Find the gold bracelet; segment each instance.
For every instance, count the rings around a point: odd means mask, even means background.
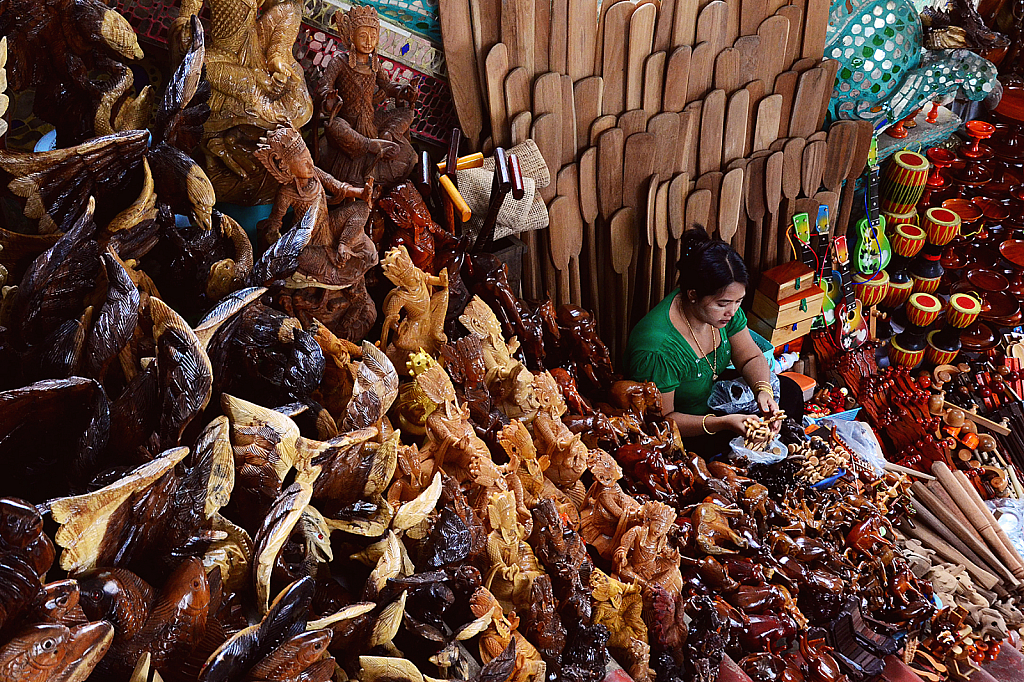
[[[770,383],[766,381],[758,381],[760,382],[755,382],[754,387],[755,394],[763,392],[769,393],[770,395],[774,396],[774,392]]]
[[[703,417],[702,422],[702,427],[707,435],[714,435],[718,432],[712,432],[707,428],[706,423],[707,418],[713,415],[708,414]]]

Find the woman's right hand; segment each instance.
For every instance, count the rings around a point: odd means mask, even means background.
[[[732,431],[740,435],[746,435],[746,430],[745,421],[750,418],[750,415],[742,414],[732,414],[723,416],[708,418],[708,424],[709,430],[717,432],[727,430]]]

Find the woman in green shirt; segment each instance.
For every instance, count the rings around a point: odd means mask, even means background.
[[[631,376],[637,380],[654,382],[662,392],[663,414],[676,422],[684,438],[744,433],[742,414],[720,416],[709,414],[707,400],[714,384],[731,363],[754,390],[761,413],[770,414],[779,408],[769,382],[770,371],[767,361],[747,328],[746,317],[740,306],[745,296],[748,277],[746,266],[738,254],[724,241],[710,239],[703,229],[697,228],[683,234],[683,254],[677,266],[679,286],[641,320],[631,332],[627,350],[627,362]]]

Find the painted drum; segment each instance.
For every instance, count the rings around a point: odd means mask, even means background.
[[[890,239],[891,244],[896,254],[905,258],[913,258],[919,253],[925,244],[926,232],[920,227],[913,224],[906,223],[894,225]]]
[[[920,199],[927,182],[930,165],[928,160],[922,155],[911,151],[903,150],[895,153],[883,170],[880,185],[880,202],[882,210],[898,214],[906,214],[912,211]]]
[[[925,359],[928,363],[936,365],[951,364],[960,352],[960,342],[958,336],[955,340],[956,347],[944,349],[934,345],[942,338],[939,331],[937,330],[929,333],[927,337],[927,342],[925,350]]]
[[[897,282],[890,279],[887,288],[886,296],[883,301],[883,306],[887,308],[898,308],[906,303],[913,292],[913,280],[909,279]]]
[[[889,284],[889,276],[887,272],[883,270],[873,275],[864,275],[860,273],[855,274],[853,278],[853,282],[856,293],[856,297],[860,300],[865,308],[872,306],[881,304],[888,292]]]
[[[899,344],[897,339],[893,338],[890,342],[890,346],[888,355],[891,363],[902,367],[913,368],[923,360],[925,352],[925,347],[918,350],[911,351],[903,349]]]
[[[925,214],[922,219],[922,228],[926,231],[928,243],[939,246],[944,246],[957,236],[961,223],[961,217],[955,212],[947,208],[939,207],[934,207],[926,210]]]
[[[964,329],[970,326],[978,317],[981,311],[982,307],[981,301],[976,297],[966,293],[956,293],[951,295],[946,312],[946,319],[949,324],[955,328]]]
[[[933,323],[941,313],[943,308],[942,303],[937,297],[929,293],[913,293],[910,298],[906,306],[906,311],[908,319],[910,323],[921,327],[926,327]]]

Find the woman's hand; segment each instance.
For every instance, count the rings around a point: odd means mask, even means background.
[[[756,400],[761,413],[766,418],[771,417],[779,408],[772,394],[766,391],[760,391],[757,395]],[[781,427],[781,422],[774,422],[773,427],[773,432],[778,433]]]
[[[730,430],[740,435],[746,435],[746,430],[745,421],[750,418],[750,415],[744,414],[731,414],[723,416],[708,418],[708,429],[717,432],[726,430]]]

